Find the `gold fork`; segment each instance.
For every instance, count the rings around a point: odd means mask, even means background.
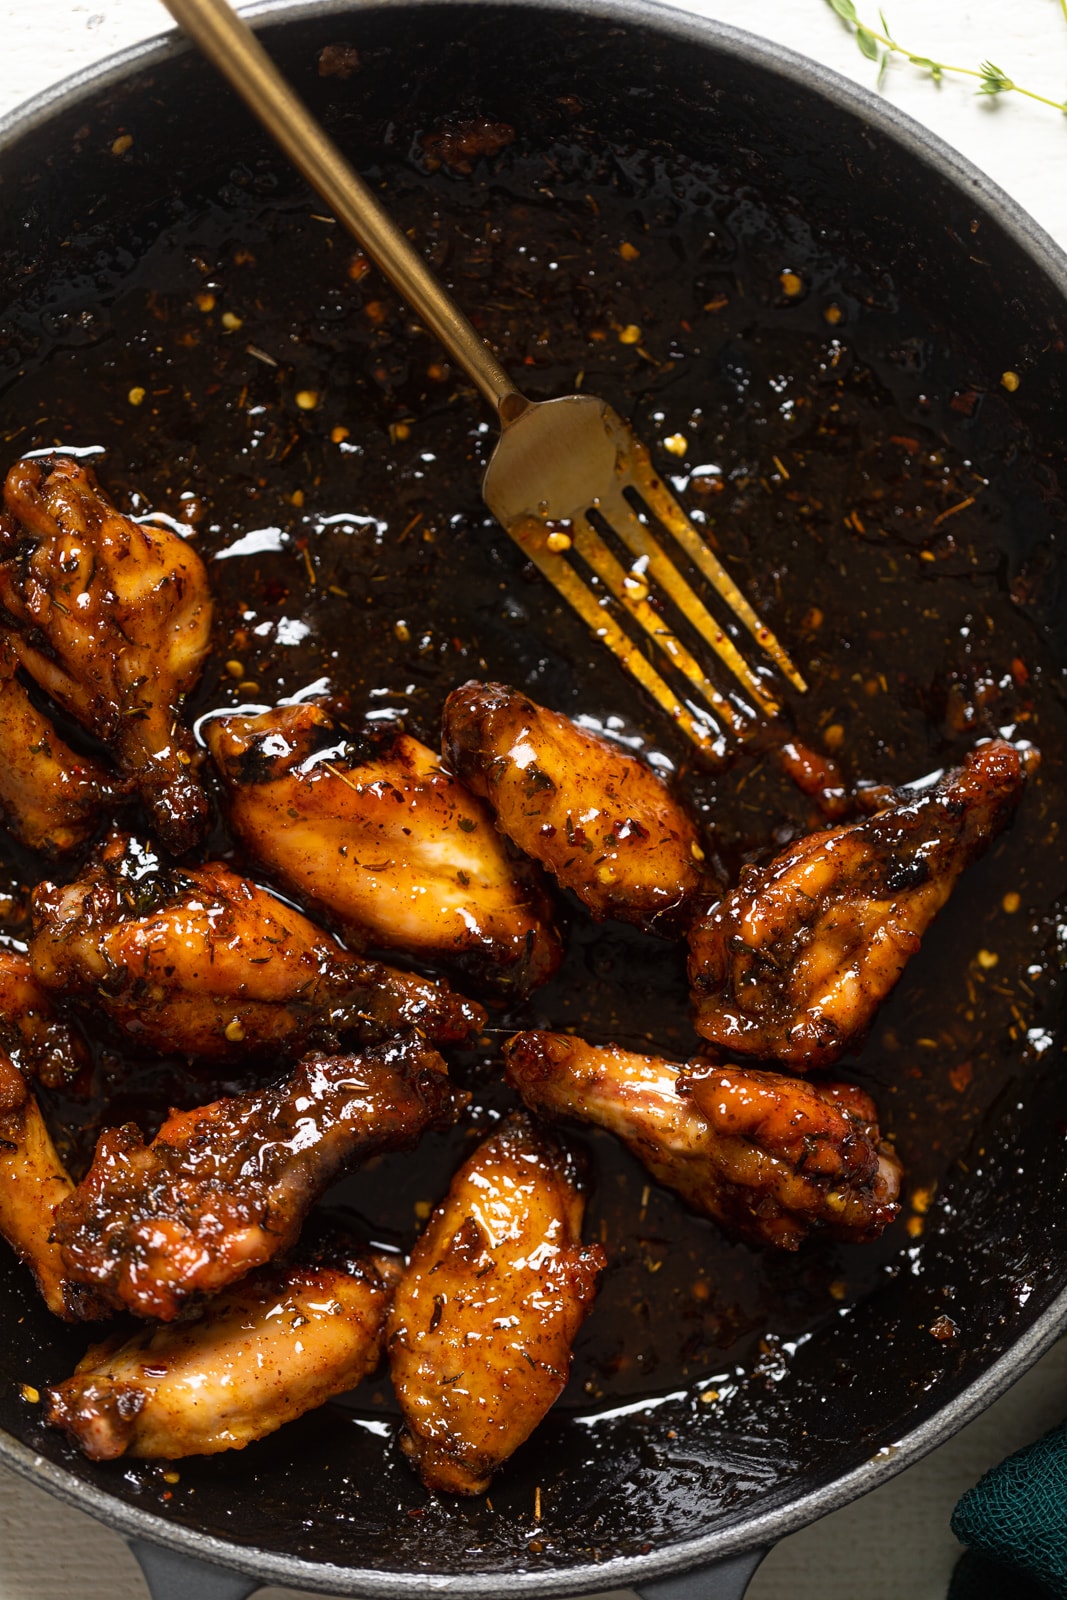
[[[519,393],[489,348],[428,268],[424,260],[290,88],[253,33],[225,0],[163,0],[172,15],[260,118],[266,129],[495,408],[503,432],[486,471],[482,493],[491,512],[565,600],[701,752],[714,757],[725,753],[724,731],[744,738],[760,715],[773,719],[780,710],[776,697],[666,553],[654,525],[671,537],[792,685],[803,692],[806,683],[771,631],[764,626],[655,470],[646,448],[605,401],[581,393],[536,403]],[[668,604],[727,667],[748,697],[721,693],[667,619]],[[641,632],[690,688],[677,694],[638,646]],[[612,600],[634,621],[637,638],[623,627]],[[575,554],[594,576],[588,583],[572,560]],[[619,543],[632,557],[627,567],[616,552]]]

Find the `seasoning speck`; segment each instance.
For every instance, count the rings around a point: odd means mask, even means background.
[[[620,342],[626,345],[635,345],[641,340],[641,330],[639,326],[635,324],[628,324],[620,329],[618,333],[618,338]]]
[[[394,625],[394,634],[397,640],[402,643],[408,642],[411,637],[411,632],[407,622],[400,618]]]
[[[977,962],[980,968],[984,970],[991,970],[996,967],[999,961],[999,956],[996,952],[983,948],[977,952]]]
[[[663,440],[663,446],[667,451],[676,456],[681,457],[685,455],[688,448],[688,441],[682,433],[676,433]]]
[[[1010,891],[1003,896],[1001,903],[1003,911],[1008,914],[1015,914],[1020,908],[1021,902],[1021,898],[1018,892]]]
[[[236,680],[244,679],[245,673],[245,668],[243,663],[239,660],[235,658],[227,661],[225,665],[225,669],[228,675]]]
[[[549,533],[546,540],[546,545],[549,550],[556,553],[564,552],[572,547],[572,538],[566,533],[558,530]]]
[[[331,432],[330,438],[332,443],[339,444],[348,439],[350,435],[350,430],[343,426],[336,426]]]
[[[830,326],[836,326],[840,324],[843,319],[844,314],[842,308],[835,303],[832,303],[824,309],[823,314],[824,319]]]
[[[21,1397],[30,1404],[37,1404],[40,1400],[40,1393],[38,1389],[30,1384],[25,1383],[20,1386]]]
[[[413,1208],[416,1218],[421,1221],[425,1221],[430,1215],[432,1207],[430,1202],[425,1200],[415,1201]]]
[[[227,1024],[224,1032],[225,1038],[232,1043],[238,1043],[244,1040],[245,1034],[245,1030],[241,1022],[236,1017]]]
[[[787,270],[780,274],[780,282],[783,293],[789,298],[798,298],[804,291],[804,284],[802,278],[793,271]]]
[[[199,310],[203,313],[209,313],[214,309],[216,302],[215,295],[209,291],[204,291],[195,295],[195,302]]]
[[[127,153],[131,148],[133,144],[133,136],[127,133],[119,136],[113,141],[111,148],[111,153],[117,156],[121,156]]]
[[[624,241],[619,248],[619,254],[625,261],[632,261],[640,257],[640,250],[628,241]]]
[[[941,1342],[946,1342],[955,1339],[959,1331],[958,1326],[950,1316],[941,1313],[930,1326],[929,1331],[934,1338]]]
[[[163,1481],[168,1484],[174,1485],[180,1482],[180,1473],[172,1469],[162,1473]]]
[[[707,1389],[700,1394],[700,1401],[704,1404],[712,1404],[720,1398],[720,1394],[718,1390],[714,1389]]]
[[[221,318],[221,324],[227,331],[232,332],[239,330],[243,325],[243,319],[231,311],[225,311]]]
[[[1014,371],[1009,369],[1002,373],[1000,381],[1002,386],[1007,392],[1012,393],[1016,392],[1020,385],[1021,380],[1019,374]]]
[[[295,396],[295,402],[298,408],[305,411],[312,411],[319,405],[319,395],[315,390],[304,389],[297,392]]]
[[[143,402],[146,396],[146,389],[141,386],[134,386],[129,390],[127,398],[129,403],[134,406],[140,406]]]

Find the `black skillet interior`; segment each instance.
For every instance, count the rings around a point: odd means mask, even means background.
[[[796,721],[812,741],[836,743],[853,776],[904,782],[957,761],[974,739],[1004,726],[1040,745],[1045,759],[1013,831],[968,875],[858,1056],[840,1069],[872,1090],[909,1169],[906,1212],[880,1245],[761,1258],[684,1213],[605,1138],[595,1138],[589,1229],[606,1239],[612,1262],[563,1403],[482,1500],[456,1505],[425,1496],[394,1450],[395,1405],[383,1380],[229,1459],[90,1466],[47,1429],[20,1389],[64,1376],[87,1339],[53,1325],[4,1253],[0,1423],[44,1457],[129,1504],[246,1547],[385,1572],[547,1571],[726,1531],[872,1458],[957,1397],[1040,1316],[1064,1281],[1066,1081],[1056,1023],[1064,932],[1063,488],[1063,303],[1020,246],[974,202],[884,135],[754,61],[609,17],[488,4],[368,8],[270,25],[269,46],[331,131],[377,183],[535,398],[583,385],[613,402],[650,442],[683,436],[685,455],[655,449],[813,683]],[[106,446],[99,474],[122,505],[192,516],[219,595],[219,639],[194,711],[276,699],[324,680],[361,714],[399,712],[432,743],[446,690],[473,674],[508,679],[675,764],[728,875],[815,821],[770,760],[748,757],[720,775],[699,772],[485,517],[476,486],[492,437],[479,403],[373,274],[199,59],[181,54],[103,90],[7,148],[2,167],[0,372],[4,458],[54,443]],[[570,905],[571,955],[560,979],[494,1028],[533,1019],[682,1055],[694,1049],[677,950],[615,927],[596,929]],[[403,1247],[469,1135],[462,1131],[350,1182],[334,1198],[384,1241]],[[218,1080],[136,1058],[98,1040],[115,1118],[212,1097]],[[427,162],[423,136],[470,117],[512,124],[515,141],[465,174]],[[489,1052],[455,1066],[474,1090],[480,1127],[505,1103]],[[44,868],[11,858],[11,886]]]

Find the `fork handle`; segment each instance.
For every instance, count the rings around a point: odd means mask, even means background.
[[[289,85],[250,28],[225,0],[162,0],[169,11],[202,52],[225,77],[312,186],[495,408],[505,425],[525,410],[527,403],[476,330],[426,265],[425,261]]]

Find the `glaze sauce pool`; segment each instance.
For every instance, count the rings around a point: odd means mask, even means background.
[[[1010,420],[1010,396],[953,391],[943,353],[910,334],[891,282],[864,276],[743,192],[694,167],[588,143],[578,132],[537,150],[513,143],[469,177],[388,151],[377,174],[392,206],[532,398],[581,389],[603,395],[625,415],[809,681],[808,695],[786,697],[800,735],[842,762],[850,779],[907,782],[959,762],[975,740],[999,730],[1044,752],[1012,830],[965,877],[860,1050],[836,1071],[871,1091],[906,1167],[905,1211],[877,1246],[810,1245],[794,1256],[752,1252],[686,1212],[605,1135],[589,1136],[594,1176],[586,1233],[605,1242],[610,1263],[596,1307],[581,1333],[564,1409],[595,1413],[654,1396],[682,1395],[730,1425],[732,1400],[753,1377],[766,1384],[814,1330],[917,1261],[933,1197],[967,1173],[984,1117],[1004,1091],[1052,1050],[1065,933],[1055,896],[1064,879],[1064,712],[1050,659],[1027,610],[1034,578],[1009,571],[1003,548],[1011,510],[993,458],[970,458],[960,430],[978,403]],[[475,393],[357,250],[276,161],[234,167],[216,192],[194,198],[147,247],[119,239],[54,289],[35,350],[5,388],[0,419],[6,457],[56,444],[100,447],[94,466],[121,508],[176,518],[207,559],[218,606],[216,641],[190,716],[320,692],[344,702],[350,721],[402,717],[413,734],[435,746],[444,696],[469,676],[505,680],[647,755],[703,820],[712,857],[727,880],[822,821],[768,755],[748,749],[717,771],[699,765],[486,515],[477,487],[495,435]],[[493,1045],[519,1025],[564,1028],[685,1059],[700,1044],[688,1021],[683,950],[617,925],[594,926],[576,901],[564,902],[569,956],[558,977],[520,1009],[494,1013],[485,1043],[453,1066],[476,1095],[471,1125],[346,1181],[330,1198],[378,1239],[404,1249],[470,1142],[508,1105]],[[201,1066],[144,1059],[101,1026],[96,1038],[99,1094],[89,1107],[51,1106],[74,1164],[84,1165],[99,1126],[133,1116],[151,1131],[169,1104],[193,1105],[238,1085]],[[46,869],[10,851],[3,867],[11,939],[21,938],[23,893]],[[396,1409],[383,1380],[351,1401],[363,1417]],[[219,821],[210,848],[250,870]]]

